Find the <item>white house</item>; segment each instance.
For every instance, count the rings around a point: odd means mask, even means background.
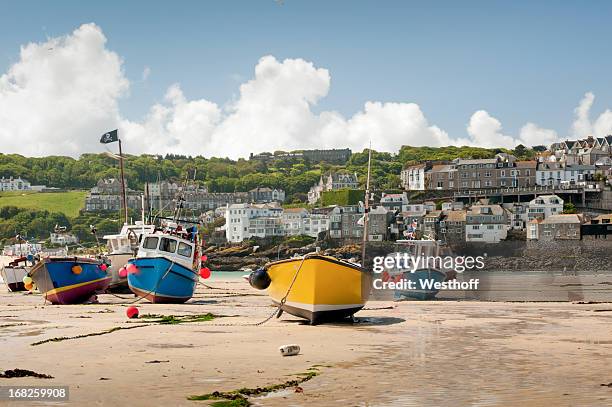
[[[69,233],[56,233],[54,232],[50,234],[50,243],[53,244],[62,245],[73,244],[78,242],[78,238],[74,235]]]
[[[30,190],[31,186],[30,182],[26,180],[19,177],[17,178],[9,177],[11,178],[6,178],[2,177],[0,180],[0,191],[13,191]]]
[[[542,162],[538,164],[536,171],[536,184],[543,186],[559,186],[565,179],[565,170],[562,164],[557,162]]]
[[[240,242],[251,237],[262,237],[279,236],[283,235],[281,215],[283,211],[282,208],[274,204],[245,204],[228,205],[225,212],[226,223],[225,228],[227,241],[232,242]]]
[[[319,233],[324,231],[328,231],[330,227],[330,214],[334,207],[328,207],[326,208],[316,208],[312,210],[308,217],[304,218],[304,231],[306,235],[313,237],[317,237]]]
[[[305,220],[310,217],[308,211],[304,208],[290,208],[284,209],[281,216],[283,232],[285,235],[292,236],[302,235],[306,234],[305,229],[306,224]]]
[[[499,205],[473,205],[468,211],[466,217],[466,242],[474,242],[497,243],[507,237],[508,223],[507,211]]]
[[[535,218],[539,218],[544,219],[552,215],[556,215],[562,213],[563,209],[564,201],[559,196],[555,195],[543,195],[537,197],[529,202],[527,216],[527,220],[529,221]]]
[[[528,211],[529,203],[525,202],[518,203],[518,202],[512,203],[505,203],[501,206],[507,211],[508,217],[508,224],[510,229],[521,230],[525,229],[528,221],[528,217],[527,215]]]
[[[403,188],[410,191],[419,190],[417,191],[425,190],[425,174],[427,169],[425,164],[417,164],[406,168],[401,171],[400,176]]]
[[[565,172],[564,177],[564,181],[568,182],[577,183],[582,182],[587,180],[594,175],[597,169],[596,165],[567,165],[564,169]]]

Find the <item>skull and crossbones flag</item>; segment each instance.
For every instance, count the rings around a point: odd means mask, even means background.
[[[100,140],[100,143],[105,144],[106,144],[118,141],[118,130],[116,129],[114,130],[103,134]]]

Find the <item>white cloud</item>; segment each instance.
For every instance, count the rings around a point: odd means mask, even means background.
[[[243,157],[252,152],[324,147],[348,147],[359,151],[371,142],[377,150],[397,151],[401,145],[477,145],[487,147],[513,147],[520,143],[527,145],[548,144],[559,138],[556,132],[529,122],[522,127],[518,136],[504,134],[501,122],[484,110],[477,111],[470,118],[465,136],[454,137],[428,120],[417,103],[367,101],[360,111],[348,118],[335,111],[315,112],[316,105],[330,91],[331,77],[329,71],[302,59],[278,60],[272,56],[264,56],[256,64],[252,78],[241,84],[238,95],[223,106],[204,99],[187,100],[179,84],[169,86],[163,102],[154,104],[142,120],[128,120],[119,113],[117,101],[128,93],[129,83],[123,72],[121,57],[106,48],[106,37],[95,24],[85,24],[69,35],[37,44],[31,43],[21,49],[20,60],[0,77],[0,141],[4,151],[33,155],[63,154],[76,156],[81,153],[101,151],[97,136],[110,129],[118,127],[125,142],[125,150],[131,153],[176,153],[193,155]],[[612,111],[606,110],[593,124],[588,117],[595,97],[588,92],[576,110],[575,134],[608,133],[612,125]],[[146,82],[152,70],[145,66],[141,79]]]
[[[574,111],[575,115],[575,119],[572,126],[573,130],[573,135],[578,138],[583,138],[588,136],[592,134],[592,127],[589,116],[590,110],[593,104],[595,96],[592,92],[587,92]]]
[[[185,136],[182,123],[187,117],[179,118],[175,107],[187,102],[171,105],[156,105],[142,125],[126,123],[126,130],[131,134],[140,127],[148,130],[138,132],[139,137],[147,137],[145,144],[151,152],[169,149],[176,152],[185,151],[190,153],[199,152],[208,155],[239,157],[254,152],[320,147],[331,148],[350,147],[361,151],[371,139],[377,149],[395,151],[403,144],[422,145],[445,145],[452,142],[448,134],[435,126],[430,126],[418,105],[411,103],[391,103],[367,102],[362,110],[347,120],[337,112],[327,111],[316,115],[312,110],[319,100],[327,95],[330,85],[329,72],[301,59],[287,59],[281,62],[270,56],[264,56],[256,65],[254,78],[240,86],[240,94],[236,101],[226,107],[220,116],[217,106],[204,100],[196,101],[202,108],[201,115],[207,118],[206,125],[199,130],[199,143],[192,144],[194,138]],[[180,142],[183,137],[190,141],[184,144],[189,147],[184,150]],[[174,124],[173,129],[167,125],[171,120]]]
[[[27,155],[47,155],[52,154],[75,155],[100,149],[96,136],[115,126],[118,121],[117,99],[127,92],[129,84],[122,71],[122,60],[117,54],[105,48],[106,38],[96,24],[84,24],[68,36],[50,39],[42,43],[29,43],[21,48],[20,60],[9,68],[0,78],[0,144],[4,152],[15,152]]]
[[[472,115],[467,127],[467,131],[470,137],[470,144],[472,145],[484,147],[503,147],[512,148],[518,144],[514,138],[502,133],[502,126],[500,121],[494,117],[491,116],[487,111],[479,110]]]
[[[574,138],[583,138],[588,136],[603,137],[612,134],[612,112],[608,109],[603,112],[593,123],[590,119],[590,112],[596,98],[592,92],[587,92],[575,110],[575,119],[572,126],[573,134]]]
[[[554,142],[558,141],[559,137],[556,131],[549,129],[541,128],[536,124],[529,122],[522,127],[520,131],[519,139],[522,144],[526,146],[531,147],[537,145],[541,145],[548,146]]]

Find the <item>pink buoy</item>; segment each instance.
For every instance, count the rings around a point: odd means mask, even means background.
[[[134,264],[133,263],[129,263],[126,267],[127,273],[132,274],[137,274],[139,271],[138,267]]]
[[[204,262],[206,262],[208,258],[207,255],[202,255],[201,257],[201,261]]]
[[[121,267],[118,272],[118,276],[121,278],[126,278],[128,273],[125,267]]]
[[[127,308],[126,313],[127,317],[131,319],[136,318],[138,318],[139,314],[139,311],[137,307],[132,306]]]
[[[211,275],[211,271],[208,267],[204,267],[200,269],[199,274],[203,279],[208,279]]]
[[[101,265],[99,266],[102,271],[106,271],[108,267],[105,263],[101,263],[103,264],[99,264]]]

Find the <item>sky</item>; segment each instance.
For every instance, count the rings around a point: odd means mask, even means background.
[[[403,145],[476,145],[486,147],[549,144],[557,140],[612,134],[612,55],[609,44],[612,2],[526,1],[471,1],[467,2],[246,0],[242,1],[129,1],[81,2],[72,0],[0,2],[0,151],[30,156],[69,155],[105,151],[98,142],[100,134],[116,127],[129,153],[171,153],[238,158],[262,151],[348,147],[360,151],[371,141],[374,149],[395,152]]]

